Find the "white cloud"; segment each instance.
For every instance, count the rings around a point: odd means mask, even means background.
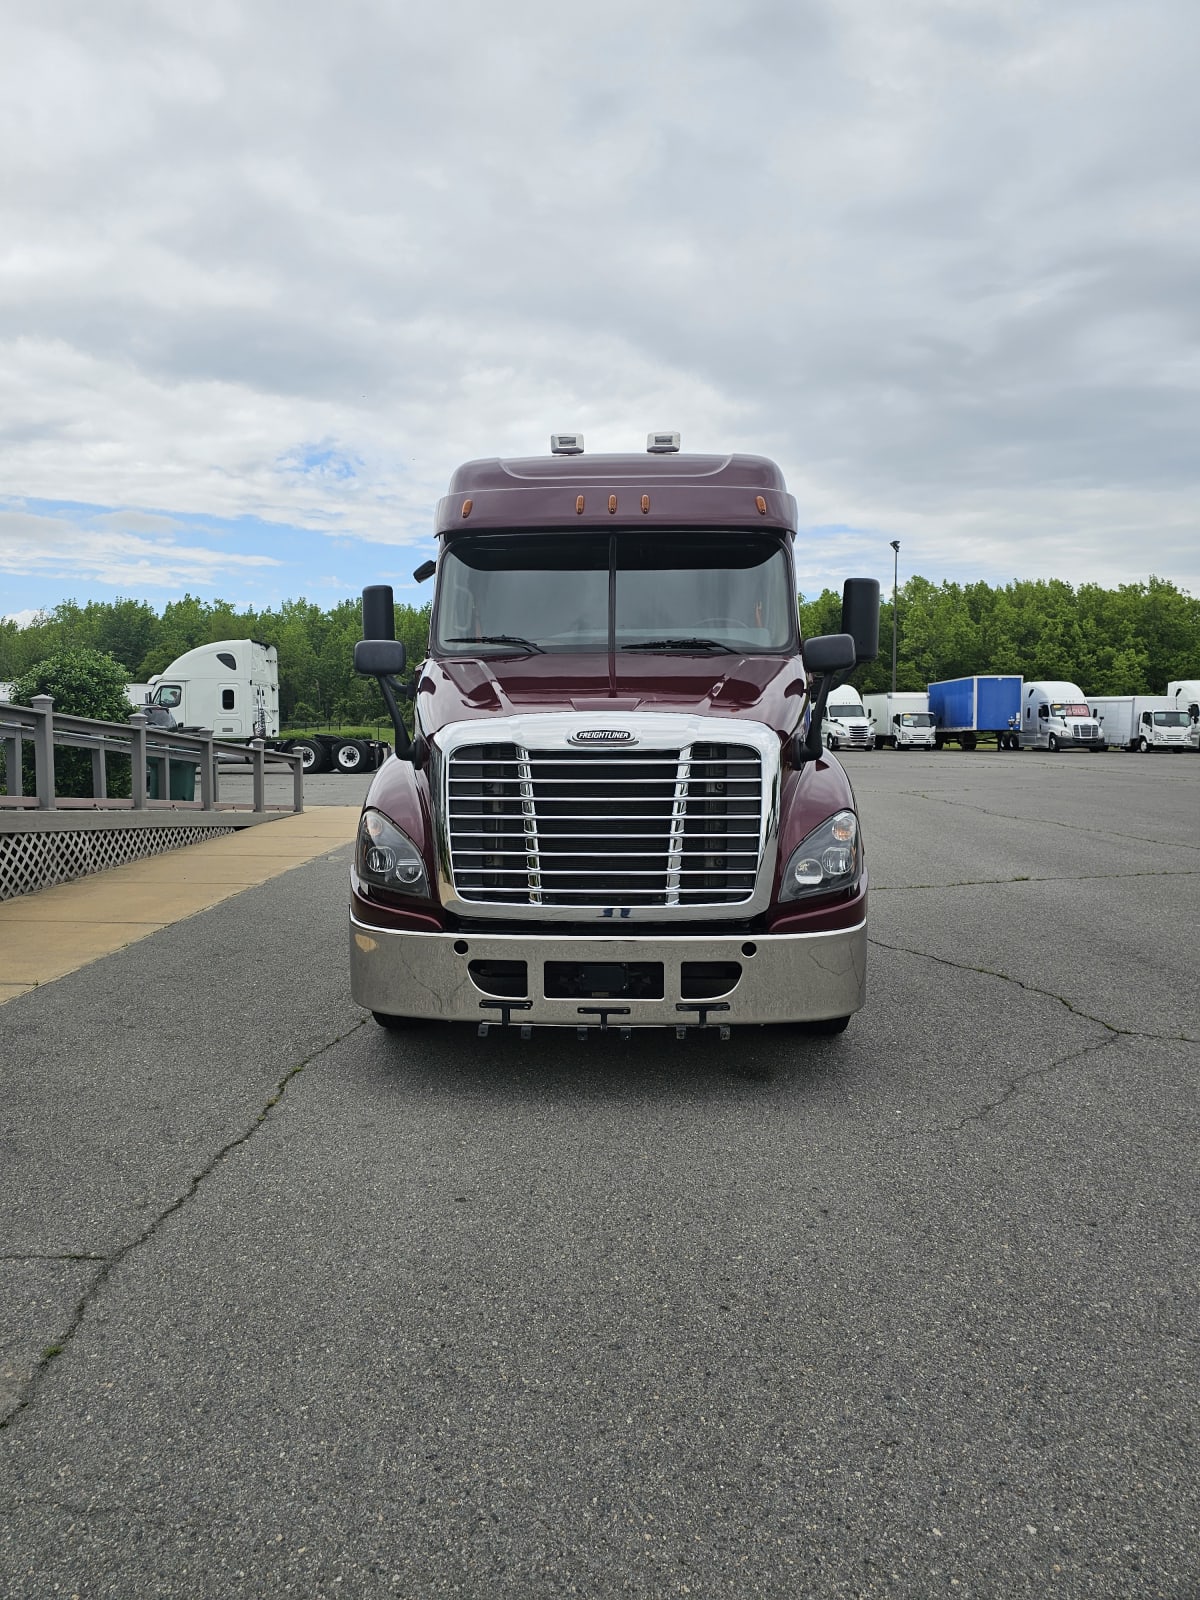
[[[801,569],[833,583],[858,559],[890,572],[889,537],[929,576],[1132,581],[1152,571],[1200,591],[1196,438],[1200,422],[1200,200],[1193,169],[1200,110],[1191,82],[1200,15],[1182,0],[1067,0],[1050,10],[998,0],[750,0],[735,9],[711,0],[622,1],[553,16],[533,0],[394,9],[375,0],[288,3],[79,7],[52,0],[11,25],[0,71],[0,434],[7,483],[23,497],[126,508],[81,556],[85,570],[131,586],[160,549],[119,544],[125,535],[178,537],[168,568],[186,584],[219,558],[168,524],[182,514],[259,518],[383,544],[421,543],[454,462],[473,455],[542,452],[552,429],[582,428],[592,449],[638,447],[648,428],[679,427],[686,448],[761,450],[783,464],[806,522],[858,531],[801,545]],[[0,524],[5,571],[67,570],[76,523],[23,543],[9,521]],[[219,574],[240,572],[228,547]]]
[[[16,573],[43,572],[68,582],[91,579],[110,586],[118,593],[135,594],[148,588],[156,590],[211,586],[217,580],[279,565],[272,557],[177,543],[170,537],[152,538],[120,530],[118,516],[101,519],[109,525],[94,531],[66,518],[56,518],[29,512],[0,510],[0,572]]]

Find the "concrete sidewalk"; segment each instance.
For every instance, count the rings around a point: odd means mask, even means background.
[[[0,903],[0,1004],[137,941],[158,930],[353,841],[360,807],[356,806],[320,806],[227,836],[193,845]]]

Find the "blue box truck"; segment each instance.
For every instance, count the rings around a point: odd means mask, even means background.
[[[980,734],[995,734],[999,750],[1018,749],[1023,679],[1020,675],[990,675],[946,680],[928,685],[929,709],[934,719],[936,748],[941,749],[947,741],[957,741],[964,751],[975,750]]]

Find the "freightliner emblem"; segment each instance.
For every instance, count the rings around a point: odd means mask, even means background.
[[[597,729],[588,729],[579,731],[570,736],[570,742],[577,744],[632,744],[637,742],[633,734],[627,730]]]

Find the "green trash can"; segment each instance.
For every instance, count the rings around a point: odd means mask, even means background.
[[[169,799],[194,801],[197,767],[194,762],[170,759],[169,764]],[[160,783],[161,761],[150,760],[147,767],[148,799],[160,799]]]

